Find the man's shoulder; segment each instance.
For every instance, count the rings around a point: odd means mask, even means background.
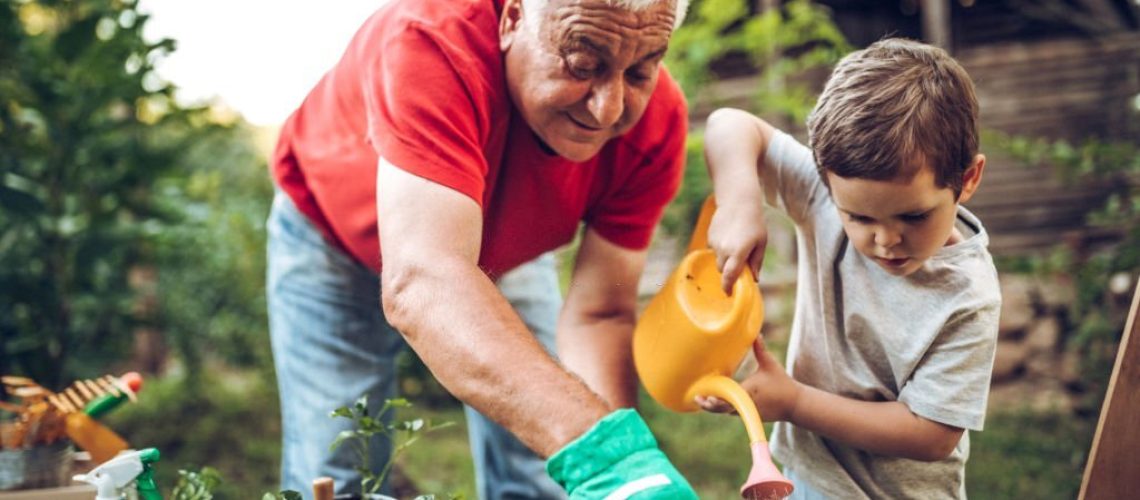
[[[448,53],[456,66],[465,66],[473,60],[498,63],[498,30],[499,2],[490,0],[393,0],[381,8],[367,20],[354,40],[354,51],[368,60],[386,53],[404,46],[406,41],[421,38],[429,39],[437,49]]]
[[[502,9],[498,0],[391,0],[377,11],[376,15],[369,19],[367,23],[402,27],[413,26],[430,30],[447,30],[456,25],[471,24],[483,26],[491,25],[495,28],[488,35],[497,37],[498,12]]]

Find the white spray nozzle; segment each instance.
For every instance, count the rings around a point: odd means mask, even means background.
[[[124,489],[140,474],[144,471],[143,463],[140,458],[140,452],[132,452],[122,453],[95,468],[86,474],[75,475],[73,479],[95,485],[97,489],[95,500],[121,500]]]

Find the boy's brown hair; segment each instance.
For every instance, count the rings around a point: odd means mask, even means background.
[[[972,82],[964,69],[942,49],[918,42],[898,38],[882,40],[847,56],[836,66],[808,120],[809,142],[822,178],[827,181],[826,171],[844,178],[884,180],[913,176],[922,165],[932,167],[937,187],[953,189],[956,197],[960,194],[965,170],[969,167],[978,150],[978,106]]]

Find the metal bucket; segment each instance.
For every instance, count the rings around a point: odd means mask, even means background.
[[[23,449],[8,449],[0,450],[0,491],[64,486],[69,484],[74,461],[74,451],[69,441],[61,440],[53,444]]]

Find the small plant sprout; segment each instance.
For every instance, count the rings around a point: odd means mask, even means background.
[[[367,396],[362,396],[351,406],[341,407],[331,412],[330,417],[350,419],[353,423],[353,429],[341,431],[330,447],[331,452],[347,442],[352,446],[359,459],[359,465],[355,468],[362,476],[362,491],[366,493],[378,493],[397,457],[420,438],[422,434],[451,426],[454,422],[446,422],[434,424],[429,420],[420,418],[402,421],[384,422],[396,409],[412,407],[411,403],[402,398],[386,399],[377,414],[373,417],[369,413]],[[373,472],[369,452],[371,438],[379,435],[385,437],[393,444],[392,451],[387,462],[378,474]]]

